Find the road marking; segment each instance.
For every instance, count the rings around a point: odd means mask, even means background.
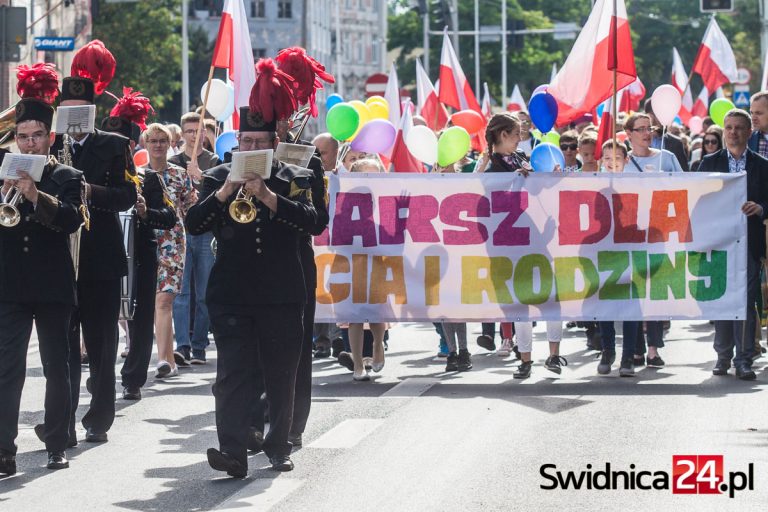
[[[416,397],[423,394],[438,382],[438,379],[434,378],[408,378],[381,395],[383,397]]]
[[[249,507],[253,510],[264,511],[268,510],[303,485],[304,481],[300,479],[278,478],[262,479],[255,480],[227,499],[214,509],[219,511],[234,510],[242,511],[245,507]]]
[[[384,422],[384,419],[349,419],[343,421],[308,445],[311,448],[339,449],[352,448]]]

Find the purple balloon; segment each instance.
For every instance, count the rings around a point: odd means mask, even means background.
[[[535,95],[535,94],[543,92],[547,92],[549,85],[550,84],[544,84],[540,85],[534,89],[531,96]]]
[[[365,124],[352,142],[351,147],[352,150],[370,153],[383,153],[390,149],[394,144],[396,136],[396,130],[394,126],[390,121],[382,119],[375,119]]]

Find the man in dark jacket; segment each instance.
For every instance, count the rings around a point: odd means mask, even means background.
[[[753,334],[756,328],[756,315],[755,306],[757,295],[760,291],[760,271],[761,259],[766,255],[766,231],[763,222],[768,215],[768,161],[747,147],[751,126],[751,119],[748,113],[739,109],[733,109],[726,114],[724,122],[725,148],[704,158],[699,168],[699,172],[722,172],[726,173],[747,171],[747,202],[740,208],[748,218],[747,263],[747,300],[746,321],[715,320],[715,334],[714,347],[718,357],[717,362],[713,370],[713,375],[725,375],[730,367],[732,358],[737,377],[743,380],[753,380],[757,377],[751,368],[754,351]]]
[[[748,142],[748,148],[763,157],[768,159],[768,91],[760,91],[752,96],[750,106],[750,114],[752,118],[752,123],[753,131]]]

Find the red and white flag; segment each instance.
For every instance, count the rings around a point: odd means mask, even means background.
[[[598,135],[594,153],[594,157],[599,160],[602,156],[602,146],[604,142],[611,139],[613,127],[613,117],[612,112],[613,98],[611,97],[603,103],[604,107],[602,113],[598,130]],[[617,104],[620,103],[620,97],[623,91],[619,91],[617,98]]]
[[[722,87],[718,87],[716,91],[715,92],[715,98],[717,99],[724,98],[726,97]]]
[[[482,114],[481,108],[462,69],[449,38],[446,30],[444,33],[439,74],[439,100],[444,104],[459,110],[473,110]]]
[[[736,59],[730,44],[714,18],[712,17],[703,38],[693,65],[693,72],[700,74],[708,91],[714,91],[721,86],[728,83],[735,82],[738,78]]]
[[[698,116],[702,118],[708,116],[709,104],[709,98],[710,94],[707,88],[703,87],[701,91],[696,100],[692,109],[692,115]]]
[[[507,105],[507,110],[511,112],[517,112],[522,110],[526,110],[526,103],[522,95],[518,84],[515,84],[512,94]]]
[[[484,90],[483,98],[481,103],[482,113],[486,119],[490,119],[492,115],[491,101],[491,97],[488,88],[487,82],[484,82],[483,86]]]
[[[613,15],[613,0],[597,0],[587,21],[580,33],[565,63],[547,89],[554,96],[558,103],[559,110],[556,125],[561,126],[593,110],[613,94],[613,69],[617,71],[617,88],[621,89],[631,84],[637,76],[628,19],[624,0],[617,0],[616,16]],[[614,18],[617,22],[614,30]]]
[[[228,69],[228,79],[234,88],[235,100],[235,111],[233,115],[233,125],[236,130],[239,126],[239,107],[248,105],[250,93],[255,81],[255,69],[252,48],[244,2],[237,0],[225,0],[212,60],[212,67]]]
[[[673,63],[671,77],[671,84],[676,87],[682,96],[682,102],[680,110],[678,114],[683,123],[687,124],[692,115],[693,103],[692,95],[688,83],[688,76],[685,71],[682,61],[677,49],[673,47]]]
[[[619,98],[618,103],[618,112],[632,112],[639,111],[641,102],[646,94],[646,89],[641,80],[637,77],[630,85],[619,91],[617,98]]]
[[[384,96],[388,103],[389,107],[389,121],[396,127],[399,125],[401,113],[401,106],[399,82],[394,62],[391,67],[386,86]]]
[[[390,172],[425,172],[422,162],[410,153],[405,142],[407,135],[413,126],[413,122],[411,114],[411,109],[410,100],[405,100],[405,104],[396,135],[396,139],[391,152],[390,167]]]
[[[447,112],[443,104],[439,102],[437,93],[419,60],[417,58],[416,63],[417,103],[417,114],[424,118],[429,128],[436,132],[444,128],[448,121],[449,117]]]

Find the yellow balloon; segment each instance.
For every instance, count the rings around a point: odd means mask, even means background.
[[[377,102],[382,103],[388,107],[389,107],[388,102],[384,97],[376,95],[369,97],[365,102],[365,104],[369,106],[373,103]]]
[[[357,100],[353,100],[348,103],[359,113],[359,124],[357,129],[353,135],[347,140],[350,141],[354,139],[360,131],[364,125],[372,119],[371,113],[367,105],[361,101]]]
[[[375,101],[377,102],[371,102],[368,106],[372,119],[389,119],[389,107],[381,102]]]

